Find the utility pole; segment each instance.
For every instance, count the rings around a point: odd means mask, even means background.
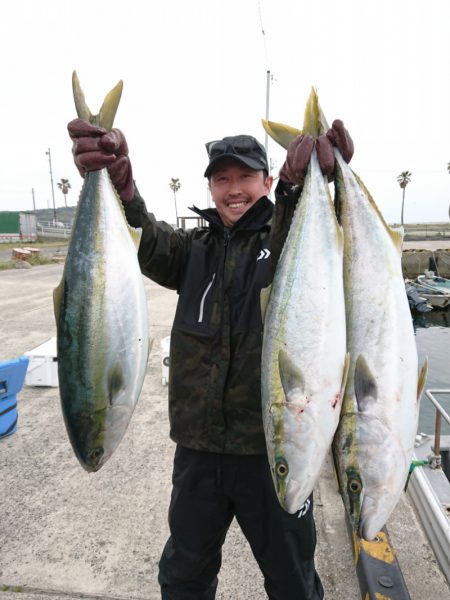
[[[56,216],[56,209],[54,192],[53,177],[51,160],[51,156],[50,147],[46,153],[47,154],[49,158],[49,164],[50,172],[51,186],[53,203],[54,221],[55,226],[56,224],[57,219]]]
[[[37,211],[36,210],[35,197],[34,191],[34,188],[32,188],[32,194],[33,208],[33,212]]]

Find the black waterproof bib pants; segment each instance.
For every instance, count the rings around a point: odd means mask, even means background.
[[[312,497],[306,502],[301,512],[291,515],[281,508],[276,496],[266,455],[223,455],[197,451],[177,446],[174,462],[172,495],[169,511],[170,536],[164,549],[159,565],[159,580],[163,600],[214,600],[221,563],[221,549],[233,517],[237,519],[263,574],[265,587],[269,600],[322,600],[323,589],[314,564],[316,537]]]

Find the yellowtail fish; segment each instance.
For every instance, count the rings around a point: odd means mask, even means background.
[[[401,261],[403,230],[395,230],[389,227],[365,186],[336,150],[336,163],[335,176],[336,200],[344,233],[344,274],[348,349],[351,358],[340,423],[333,444],[335,462],[342,498],[354,531],[367,540],[373,539],[385,524],[398,501],[406,481],[412,457],[419,413],[419,403],[427,372],[427,361],[418,376],[418,359],[413,326],[402,273]]]
[[[290,513],[299,511],[312,492],[337,428],[348,366],[346,351],[346,336],[343,279],[343,235],[337,220],[326,177],[322,173],[314,149],[302,192],[276,270],[271,288],[263,292],[264,333],[262,355],[262,412],[269,462],[277,495],[282,507]],[[317,137],[324,131],[317,96],[313,89],[306,107],[303,132],[284,125],[263,121],[266,131],[284,147],[301,132]]]
[[[97,471],[107,462],[124,435],[140,394],[144,379],[150,346],[149,342],[147,306],[143,282],[137,258],[140,234],[128,226],[121,202],[112,184],[106,169],[87,173],[79,200],[61,283],[54,291],[60,396],[66,428],[75,453],[81,464],[88,471]],[[73,92],[78,115],[81,119],[111,130],[123,87],[121,82],[107,95],[98,115],[92,115],[86,103],[75,71],[73,77]]]

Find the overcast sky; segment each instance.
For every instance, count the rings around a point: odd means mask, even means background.
[[[402,192],[395,178],[401,171],[410,170],[413,177],[406,191],[405,222],[449,221],[450,177],[446,167],[450,161],[450,2],[446,0],[258,0],[165,0],[157,3],[140,0],[15,0],[4,5],[0,21],[1,91],[0,210],[32,210],[32,188],[37,208],[53,207],[47,150],[51,150],[56,206],[63,206],[63,197],[56,184],[62,177],[70,180],[72,187],[67,202],[74,206],[83,182],[73,165],[66,125],[75,115],[71,86],[72,71],[76,69],[90,109],[96,114],[106,94],[120,78],[125,87],[114,125],[126,132],[135,178],[149,209],[159,218],[174,222],[174,200],[168,183],[173,176],[182,181],[178,196],[179,214],[189,214],[188,205],[207,206],[207,188],[203,173],[207,162],[204,142],[244,132],[265,140],[261,122],[266,113],[266,72],[271,71],[269,118],[301,128],[304,108],[311,86],[315,86],[328,122],[341,117],[356,143],[352,166],[368,187],[388,222],[399,222]],[[272,142],[268,147],[277,175],[285,153]]]

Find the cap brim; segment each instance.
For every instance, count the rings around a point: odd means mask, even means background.
[[[262,161],[252,158],[240,156],[230,153],[224,153],[211,160],[206,170],[205,169],[204,177],[209,177],[217,164],[224,159],[229,158],[237,161],[252,169],[257,170],[267,170],[267,165]]]

